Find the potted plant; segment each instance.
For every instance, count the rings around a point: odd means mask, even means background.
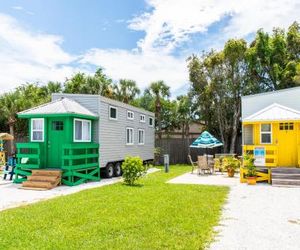
[[[234,177],[235,172],[240,166],[240,162],[237,158],[233,157],[224,157],[222,160],[223,169],[226,169],[228,174],[228,177]]]
[[[246,176],[248,185],[255,185],[256,183],[256,176],[257,178],[256,171],[256,166],[254,164],[254,159],[253,157],[249,155],[245,155],[244,157],[244,161],[243,163],[244,167],[247,171],[247,172]]]

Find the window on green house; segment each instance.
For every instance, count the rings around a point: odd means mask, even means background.
[[[32,119],[31,122],[31,141],[42,142],[44,141],[44,119],[42,118],[38,118],[40,119]]]
[[[91,121],[88,120],[76,119],[74,121],[74,141],[77,142],[90,142],[91,140]]]
[[[64,128],[64,126],[63,121],[53,121],[52,124],[52,130],[62,131]]]

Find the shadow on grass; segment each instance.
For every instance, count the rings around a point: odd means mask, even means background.
[[[140,183],[136,183],[131,185],[126,183],[122,183],[122,185],[131,188],[129,187],[136,188],[140,188],[144,186],[144,185]]]

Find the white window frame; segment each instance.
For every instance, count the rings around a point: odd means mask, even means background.
[[[110,104],[109,108],[109,112],[108,116],[109,114],[109,119],[112,120],[118,120],[118,108],[114,106],[111,106]],[[117,109],[116,110],[116,118],[112,118],[111,115],[111,108]]]
[[[145,130],[143,129],[138,129],[138,145],[144,145],[145,143]],[[144,142],[140,143],[140,131],[144,132],[143,133],[143,140],[142,141]]]
[[[272,144],[272,138],[273,140],[272,135],[272,123],[263,123],[261,124],[260,125],[260,143],[263,144]],[[270,140],[271,138],[270,142],[266,143],[267,142],[262,142],[262,134],[270,134]],[[270,125],[270,131],[262,131],[262,125]]]
[[[134,112],[129,110],[127,110],[127,119],[130,120],[134,120]],[[129,114],[132,114],[132,117],[129,117]]]
[[[145,115],[141,114],[140,113],[140,121],[141,123],[145,123],[146,122],[146,118]],[[143,118],[142,120],[141,118],[142,116]]]
[[[91,142],[92,138],[91,139],[92,135],[92,125],[91,120],[81,119],[77,119],[76,117],[73,121],[73,141],[76,142]],[[89,128],[90,127],[89,135],[90,133],[90,139],[88,140],[77,140],[76,137],[76,132],[75,127],[76,121],[84,122],[88,122],[90,124]],[[83,132],[82,130],[82,134],[83,136]],[[82,128],[83,130],[83,125]]]
[[[154,125],[154,121],[153,117],[149,117],[148,121],[148,125],[151,127],[155,126]],[[152,125],[150,125],[150,119],[152,119]]]
[[[126,127],[126,133],[125,137],[126,141],[126,145],[134,145],[134,128],[130,127]],[[128,144],[127,132],[128,130],[132,130],[132,142],[129,142]]]
[[[44,142],[45,126],[44,118],[32,118],[31,121],[31,141],[34,142]],[[33,122],[36,121],[42,121],[43,126],[42,130],[34,130],[33,127]],[[42,132],[42,140],[37,140],[33,139],[33,132]]]

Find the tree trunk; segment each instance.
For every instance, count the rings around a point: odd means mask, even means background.
[[[157,97],[156,102],[156,113],[158,125],[158,137],[160,141],[162,137],[162,131],[161,116],[161,108],[160,99],[161,98]]]
[[[237,108],[235,111],[234,116],[233,124],[233,128],[231,140],[230,147],[230,152],[231,154],[235,153],[236,143],[237,136],[238,130],[239,121],[240,117],[241,110],[240,105],[240,103],[238,103]]]
[[[189,123],[186,123],[185,128],[185,133],[186,139],[188,150],[188,155],[190,155],[190,137],[189,133],[190,129]]]
[[[9,123],[9,129],[10,133],[14,138],[14,122],[12,120],[14,119],[8,119],[10,120]],[[15,147],[14,140],[11,140],[10,143],[11,155],[15,154]]]

